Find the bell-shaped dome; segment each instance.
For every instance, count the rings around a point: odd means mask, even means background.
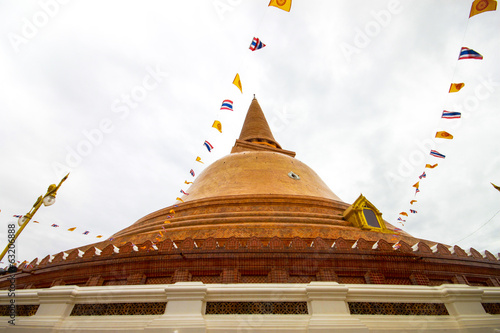
[[[239,195],[286,195],[309,196],[341,201],[339,197],[333,193],[315,172],[305,164],[294,158],[281,153],[270,151],[246,151],[237,153],[233,153],[222,158],[212,164],[201,173],[188,191],[189,195],[183,197],[184,202],[191,202],[199,199]]]

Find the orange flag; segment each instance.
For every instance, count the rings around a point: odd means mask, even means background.
[[[215,120],[212,126],[212,127],[216,129],[221,133],[222,133],[222,126],[220,121],[216,120]]]
[[[426,164],[425,168],[431,168],[432,169],[438,166],[437,162],[436,164],[432,165],[428,164]]]
[[[292,0],[271,0],[268,6],[273,6],[288,12],[290,12]]]
[[[472,4],[470,13],[469,18],[475,15],[488,11],[495,11],[497,7],[497,2],[494,0],[475,0]]]
[[[233,83],[240,91],[242,94],[242,86],[240,78],[238,73],[237,73],[233,81]]]
[[[435,137],[438,138],[449,139],[453,139],[453,135],[452,135],[449,133],[445,131],[437,131]]]
[[[411,199],[410,204],[412,204],[418,201],[416,200],[412,200]]]
[[[409,215],[405,212],[401,212],[401,213],[398,214],[400,215],[407,216]]]
[[[450,86],[449,93],[457,92],[461,90],[465,85],[464,83],[452,83]]]

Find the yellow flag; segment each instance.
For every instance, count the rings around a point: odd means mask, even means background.
[[[169,223],[171,222],[167,220],[163,222],[165,223],[163,224]]]
[[[201,163],[203,164],[205,163],[201,161],[201,157],[197,156],[196,159],[196,161]],[[185,181],[186,184],[189,184],[193,182],[189,182]]]
[[[457,92],[461,90],[465,85],[464,83],[452,83],[450,86],[449,93]]]
[[[419,182],[418,182],[411,187],[414,187],[418,189],[419,187]]]
[[[97,235],[96,238],[102,238],[102,235]]]
[[[175,214],[175,212],[172,208],[169,212],[169,213],[174,214]]]
[[[445,131],[437,131],[435,137],[438,138],[449,139],[453,139],[453,135],[452,135],[449,133]]]
[[[181,198],[177,197],[176,200],[183,202],[184,202]]]
[[[470,13],[469,18],[475,15],[488,11],[495,11],[497,7],[497,2],[494,0],[475,0],[472,4]]]
[[[186,180],[185,179],[185,184],[192,184],[194,182],[189,182]]]
[[[492,183],[491,183],[493,187],[499,191],[500,191],[500,187]]]
[[[73,231],[77,228],[75,227],[73,227],[66,230],[70,231]]]
[[[411,199],[410,204],[412,204],[418,201],[416,200],[412,200]]]
[[[216,129],[221,133],[222,133],[222,126],[220,121],[216,120],[215,120],[212,126],[212,127]],[[198,159],[197,160],[198,162]]]
[[[431,168],[432,169],[438,166],[437,162],[436,164],[432,165],[428,164],[426,164],[425,168]]]
[[[290,12],[292,0],[271,0],[268,6],[273,6],[288,12]]]
[[[407,216],[409,215],[405,212],[401,212],[401,213],[398,214],[400,215]]]
[[[242,86],[240,78],[238,73],[237,73],[234,80],[233,79],[233,84],[238,87],[241,93],[242,93]]]

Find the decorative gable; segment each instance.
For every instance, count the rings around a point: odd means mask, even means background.
[[[391,231],[387,229],[383,220],[381,212],[369,201],[361,194],[352,205],[344,211],[343,215],[345,220],[349,221],[351,223],[356,227],[366,230],[382,232],[386,233],[390,233]]]

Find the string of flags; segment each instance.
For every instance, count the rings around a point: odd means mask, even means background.
[[[60,225],[54,223],[50,225],[50,227],[55,228],[60,228]],[[70,227],[72,228],[68,228],[67,231],[73,232],[74,231],[78,228],[76,227]],[[81,234],[85,235],[89,235],[90,233],[90,231],[88,230],[86,230]],[[13,217],[17,218],[21,218],[24,216],[22,215],[13,215]],[[101,238],[104,236],[100,235],[97,235],[96,238]],[[41,224],[40,223],[39,221],[33,221],[33,223]]]
[[[270,0],[268,7],[275,7],[290,13],[291,8],[292,0]],[[266,44],[258,37],[253,37],[250,43],[249,50],[253,52],[265,48]],[[230,112],[234,111],[234,104],[232,99],[223,99],[220,109],[221,112],[230,111]],[[239,91],[243,94],[243,86],[241,78],[239,73],[237,72],[233,80],[232,84],[237,87]],[[215,128],[221,134],[223,130],[223,126],[220,118],[213,121],[212,128]],[[202,145],[207,149],[208,153],[211,153],[214,148],[215,148],[213,144],[206,139]],[[189,172],[192,177],[196,177],[196,172],[191,168]],[[176,201],[180,202],[184,202],[185,198],[183,197],[176,197]],[[204,164],[201,157],[197,156],[195,160],[197,162]],[[190,194],[183,189],[180,190],[184,197]],[[185,179],[184,184],[189,185],[194,183],[186,180]],[[166,221],[165,223],[170,223]]]
[[[275,7],[290,13],[292,0],[270,0],[268,7]],[[252,52],[254,51],[263,49],[266,45],[257,37],[253,37],[249,48]],[[222,111],[233,111],[233,101],[230,99],[223,99],[220,109]],[[239,73],[236,73],[233,83],[243,94],[243,87]],[[222,123],[218,120],[214,120],[212,127],[216,129],[220,133],[222,133]],[[210,153],[215,148],[209,141],[205,140],[203,144]],[[200,156],[197,156],[195,161],[204,164]],[[173,218],[175,212],[173,209],[169,212],[173,215],[168,215],[168,218]],[[72,227],[66,230],[70,232],[76,231],[77,227]],[[163,237],[162,230],[156,237],[157,240]],[[189,172],[193,178],[195,176],[195,172],[192,168]],[[61,228],[58,224],[53,223],[50,227],[57,228]],[[190,194],[182,189],[179,191],[186,196]],[[183,198],[177,197],[175,201],[184,202]],[[81,234],[86,235],[90,234],[90,230],[86,230]],[[184,183],[189,186],[192,182],[185,180]],[[19,218],[24,217],[21,215],[14,215],[14,217]],[[96,238],[102,238],[102,235],[97,235]],[[171,223],[167,219],[164,223]],[[109,238],[108,241],[114,240],[114,238]],[[163,231],[166,232],[166,229],[162,226]],[[37,221],[32,221],[35,223],[40,223]],[[178,205],[174,205],[174,207],[178,207]],[[136,245],[132,244],[135,248]]]
[[[474,0],[471,6],[469,18],[488,11],[495,11],[497,7],[497,2],[494,0]],[[483,60],[483,56],[479,52],[467,47],[461,47],[458,58],[458,61],[463,60]],[[449,120],[452,119],[461,119],[461,112],[444,110],[442,112],[441,119]],[[465,87],[465,82],[460,82],[458,83],[451,83],[448,93],[456,93]],[[450,133],[446,131],[437,131],[434,138],[451,140],[455,137]],[[415,189],[415,197],[420,191],[420,182],[428,176],[425,171],[419,176],[419,180],[413,186]],[[434,149],[430,149],[430,156],[436,158],[445,159],[446,155]],[[397,220],[403,226],[405,221],[401,216],[409,217],[407,211],[401,211]],[[436,164],[426,164],[424,168],[432,169],[436,168],[439,164],[435,163]],[[417,210],[413,209],[410,209],[410,214],[417,214]],[[410,205],[417,203],[417,200],[411,200]],[[492,185],[500,191],[493,183]]]

